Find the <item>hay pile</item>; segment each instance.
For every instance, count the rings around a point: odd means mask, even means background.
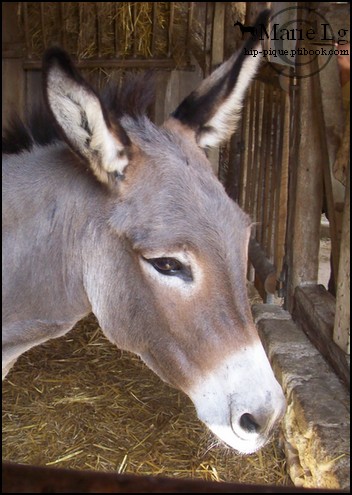
[[[178,64],[185,63],[188,23],[188,15],[189,3],[184,2],[45,2],[28,2],[20,4],[20,14],[26,34],[27,56],[31,59],[40,59],[45,49],[53,43],[59,44],[78,59],[95,58],[103,59],[116,58],[165,58],[172,56]],[[169,25],[172,24],[173,33],[170,38]]]
[[[30,464],[116,472],[183,477],[250,483],[291,484],[285,470],[284,456],[276,439],[260,452],[249,456],[238,456],[230,449],[220,445],[196,417],[194,406],[185,395],[166,385],[135,356],[118,350],[105,339],[94,317],[90,316],[78,324],[67,336],[51,341],[28,352],[19,359],[3,384],[3,459]]]

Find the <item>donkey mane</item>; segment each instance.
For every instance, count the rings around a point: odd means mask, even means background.
[[[58,140],[62,140],[62,137],[58,131],[52,117],[48,111],[42,97],[38,101],[34,103],[31,109],[22,120],[16,112],[13,112],[7,125],[3,131],[2,138],[2,153],[7,154],[17,154],[23,151],[30,151],[34,145],[45,146]],[[124,115],[128,115],[136,119],[141,116],[150,113],[150,109],[155,99],[155,74],[151,71],[146,73],[128,74],[120,85],[114,81],[108,82],[106,86],[99,91],[98,95],[112,120],[120,119]]]

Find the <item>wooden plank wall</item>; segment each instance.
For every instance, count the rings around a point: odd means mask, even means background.
[[[25,76],[23,69],[24,43],[23,33],[20,28],[18,14],[17,16],[18,2],[2,2],[2,39],[3,43],[2,48],[2,122],[4,127],[11,112],[15,111],[22,117],[26,99],[25,96],[26,89]]]
[[[2,97],[3,106],[2,113],[4,127],[12,113],[16,112],[23,118],[24,109],[41,95],[41,55],[44,49],[54,43],[59,43],[64,48],[73,50],[69,39],[72,34],[63,20],[67,18],[66,5],[63,1],[57,5],[58,21],[62,29],[56,29],[54,38],[48,40],[45,36],[46,15],[51,15],[54,3],[42,2],[37,4],[35,8],[36,13],[35,22],[37,22],[35,44],[32,39],[33,33],[33,20],[30,14],[32,4],[24,2],[3,2],[2,7],[3,20],[2,73],[3,82]],[[159,104],[164,97],[171,71],[175,69],[176,65],[174,54],[175,44],[175,29],[174,18],[175,4],[170,2],[170,11],[166,31],[168,35],[168,55],[158,56],[155,47],[155,29],[150,38],[150,56],[138,56],[136,50],[137,36],[132,39],[133,51],[133,56],[127,57],[116,51],[116,56],[107,58],[101,55],[100,43],[102,36],[98,5],[96,4],[97,19],[94,25],[96,30],[96,48],[97,54],[93,57],[78,60],[77,65],[84,76],[98,84],[94,84],[100,86],[101,81],[112,77],[119,81],[125,72],[132,69],[143,70],[153,69],[158,71],[159,80],[158,89],[159,101],[154,113],[161,118],[167,105]],[[182,41],[184,49],[190,53],[191,28],[193,24],[194,3],[190,2],[184,6],[183,21],[186,26],[186,38]],[[193,73],[195,69],[189,58],[184,58],[182,68],[179,60],[178,68],[182,72],[189,71]],[[79,18],[74,20],[80,23],[86,6],[84,2],[78,2]],[[155,1],[152,6],[152,15],[153,29],[155,28],[158,5]],[[194,80],[199,81],[199,74],[194,78],[192,73],[188,78],[184,74],[184,79],[189,79],[190,85]],[[132,13],[136,15],[137,6],[132,4]],[[213,3],[208,2],[210,8],[214,11]],[[211,31],[213,17],[208,27]],[[117,25],[115,34],[118,38],[118,30]],[[40,10],[40,20],[36,19]],[[77,28],[81,29],[80,24]]]
[[[290,101],[289,94],[281,86],[277,77],[268,78],[264,69],[259,75],[250,88],[244,107],[241,125],[230,144],[228,175],[225,180],[225,186],[229,193],[251,217],[254,224],[254,239],[261,247],[262,255],[255,249],[257,255],[251,260],[259,271],[259,264],[263,264],[263,255],[273,265],[276,281],[280,280],[285,254],[285,244],[288,204],[288,174],[290,107]],[[261,277],[255,281],[257,286],[265,300],[268,291],[264,290],[265,281]],[[270,293],[276,292],[277,284],[271,285]],[[234,188],[232,181],[238,182]]]
[[[323,115],[322,95],[326,85],[326,76],[323,82],[317,66],[315,77],[311,76],[312,66],[301,55],[296,68],[295,77],[282,79],[263,67],[251,88],[244,107],[241,125],[228,147],[227,169],[222,178],[227,191],[250,215],[255,224],[255,237],[249,247],[249,257],[253,266],[249,272],[249,277],[253,277],[253,267],[256,287],[265,301],[269,302],[268,294],[276,292],[285,297],[285,306],[291,313],[294,308],[297,287],[311,286],[315,288],[318,281],[320,229],[324,189],[330,224],[333,269],[332,274],[338,284],[334,339],[345,353],[349,353],[350,280],[349,275],[349,183],[347,184],[344,211],[344,224],[340,249],[339,230],[335,218],[335,210],[329,159],[327,145],[329,128],[326,119],[330,114]],[[330,80],[329,92],[338,99],[340,87]],[[326,343],[326,354],[331,354],[328,340],[333,346],[331,331]],[[247,5],[246,19],[255,18],[253,13],[248,14],[252,7]],[[338,277],[339,256],[342,256]],[[338,107],[333,110],[338,113]]]

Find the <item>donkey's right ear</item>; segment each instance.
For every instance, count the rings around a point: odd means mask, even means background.
[[[99,181],[108,184],[122,176],[129,160],[130,140],[123,128],[118,124],[114,122],[114,127],[110,124],[108,116],[98,96],[83,78],[76,69],[67,53],[59,48],[55,47],[50,49],[45,53],[43,61],[44,96],[50,111],[53,116],[60,131],[71,148],[86,160]]]

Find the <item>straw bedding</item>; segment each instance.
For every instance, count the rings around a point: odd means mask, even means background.
[[[261,451],[249,456],[240,456],[230,449],[218,443],[206,427],[197,419],[194,407],[188,397],[165,384],[134,355],[118,350],[105,339],[93,315],[80,322],[68,335],[33,349],[21,356],[3,383],[3,459],[29,464],[142,474],[249,483],[291,484],[285,470],[285,459],[276,439]]]
[[[189,2],[174,2],[173,10],[171,15],[170,2],[47,2],[26,2],[26,16],[23,15],[21,5],[19,13],[23,22],[23,26],[27,31],[27,55],[31,58],[40,59],[44,50],[52,43],[58,43],[62,45],[73,55],[80,59],[92,58],[124,58],[128,57],[147,58],[151,57],[160,58],[172,56],[179,65],[185,61],[186,54],[187,20]],[[174,34],[170,40],[168,27],[171,20]],[[200,25],[195,19],[192,24],[193,29]]]

